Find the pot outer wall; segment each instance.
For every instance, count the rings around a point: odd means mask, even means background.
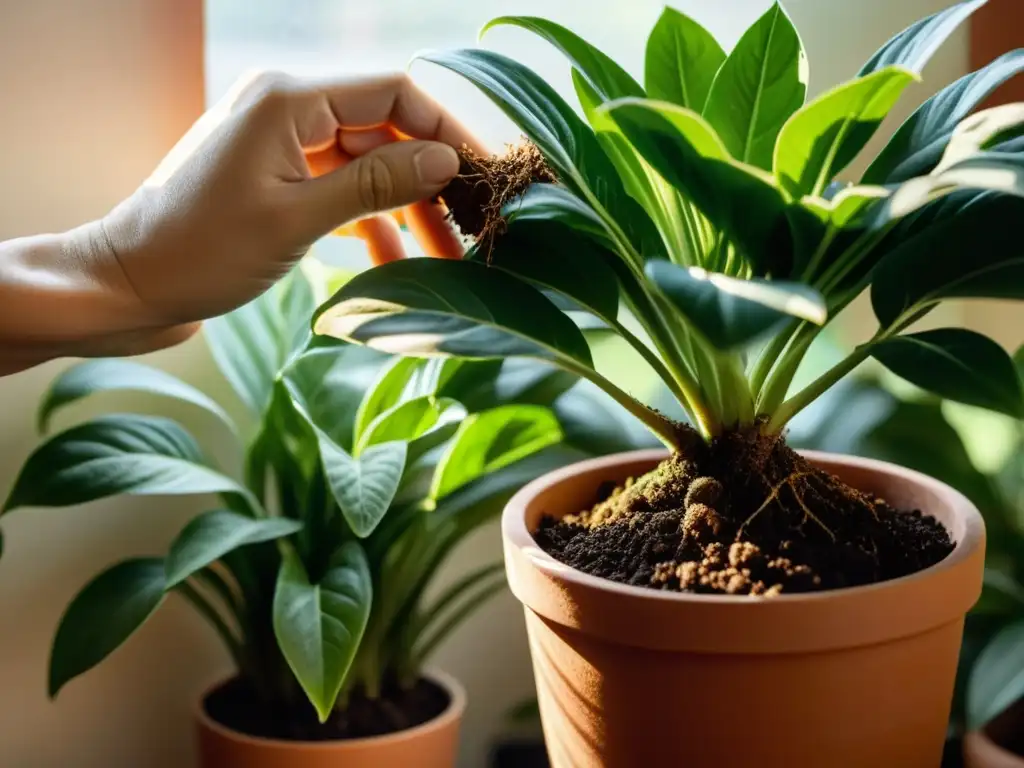
[[[544,514],[559,517],[592,504],[601,484],[643,474],[667,455],[662,451],[641,451],[588,461],[543,476],[520,491],[506,506],[502,524],[507,573],[512,591],[524,606],[545,737],[552,765],[558,768],[632,768],[675,764],[691,768],[935,768],[941,762],[965,615],[980,595],[984,560],[984,527],[980,514],[960,493],[930,477],[882,462],[808,452],[804,456],[859,489],[882,496],[899,509],[919,509],[945,523],[956,543],[954,552],[938,565],[907,577],[865,587],[772,598],[752,598],[674,593],[629,586],[593,577],[559,563],[537,547],[531,534]]]
[[[449,707],[436,718],[420,726],[393,734],[363,739],[316,742],[303,742],[256,738],[230,729],[216,722],[206,714],[205,701],[209,694],[224,682],[212,687],[200,700],[196,714],[197,742],[200,768],[454,768],[457,758],[460,726],[466,703],[465,689],[455,679],[438,672],[430,672],[424,676],[444,688],[450,699]]]

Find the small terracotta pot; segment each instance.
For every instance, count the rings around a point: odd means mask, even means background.
[[[234,731],[213,720],[207,713],[205,702],[210,693],[221,685],[223,681],[209,690],[200,700],[196,715],[199,761],[200,768],[410,768],[453,768],[457,758],[460,722],[466,705],[465,690],[454,678],[433,671],[425,676],[449,693],[450,701],[448,708],[436,718],[420,726],[392,734],[362,739],[316,742],[305,742],[258,738]]]
[[[964,755],[966,768],[1024,768],[1024,758],[1002,746],[1016,737],[1018,742],[1024,729],[1024,701],[1011,707],[983,729],[969,733],[964,738]]]
[[[940,764],[954,684],[964,616],[981,594],[985,530],[979,512],[959,493],[932,478],[887,463],[807,452],[806,458],[857,488],[883,496],[898,509],[920,509],[945,523],[957,545],[943,562],[911,576],[864,587],[770,598],[683,594],[625,585],[590,576],[556,561],[537,546],[531,534],[544,514],[559,517],[591,505],[601,484],[644,474],[667,455],[662,451],[639,451],[582,462],[537,479],[508,502],[502,523],[507,573],[512,591],[524,605],[542,720],[551,762],[557,768],[631,768],[673,764],[690,768],[935,768]]]

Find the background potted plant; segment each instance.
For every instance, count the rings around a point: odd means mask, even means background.
[[[172,593],[186,598],[219,633],[236,666],[236,674],[206,692],[197,711],[199,746],[203,766],[450,766],[454,763],[465,694],[455,679],[423,668],[432,651],[473,610],[503,585],[500,563],[469,573],[445,589],[430,589],[438,569],[463,537],[497,514],[504,500],[526,480],[587,454],[584,446],[619,449],[630,444],[630,426],[609,411],[601,443],[578,427],[579,413],[591,414],[595,395],[576,387],[576,378],[545,364],[436,362],[398,359],[357,346],[311,340],[308,326],[315,305],[314,284],[298,269],[260,299],[205,326],[206,337],[221,369],[252,414],[252,430],[236,423],[207,395],[165,372],[130,361],[103,360],[81,363],[61,374],[43,399],[38,419],[44,430],[55,412],[93,393],[135,390],[161,395],[204,409],[225,424],[241,446],[242,432],[251,433],[241,454],[242,480],[215,467],[185,428],[170,419],[134,414],[102,415],[49,437],[27,460],[3,508],[70,506],[114,495],[217,494],[210,510],[189,521],[163,557],[133,557],[113,565],[90,582],[68,606],[54,639],[49,674],[50,695],[115,651]]]
[[[853,186],[836,182],[943,40],[985,0],[971,0],[922,20],[887,42],[851,80],[806,103],[807,66],[799,36],[780,5],[772,5],[727,55],[703,26],[667,9],[649,39],[644,84],[570,31],[541,18],[507,17],[490,23],[521,26],[549,40],[569,58],[585,121],[529,68],[490,51],[463,50],[424,56],[472,81],[517,123],[545,160],[528,148],[501,159],[467,158],[464,180],[441,194],[463,231],[482,236],[478,249],[464,261],[413,260],[385,265],[354,278],[317,312],[316,332],[411,355],[483,358],[510,354],[546,359],[595,383],[658,435],[669,451],[586,462],[533,483],[509,504],[502,522],[512,592],[526,605],[542,717],[554,764],[632,765],[669,759],[697,766],[749,761],[763,764],[935,766],[942,752],[964,615],[981,590],[984,532],[978,511],[950,486],[890,464],[791,451],[782,436],[788,422],[867,358],[943,397],[1022,417],[1024,389],[1008,353],[986,337],[958,327],[910,332],[943,298],[1024,298],[1016,222],[1021,212],[1021,104],[970,114],[995,86],[1024,67],[1024,54],[1013,52],[948,87],[916,110]],[[639,401],[596,370],[580,327],[566,310],[621,336],[657,372],[688,416],[692,429]],[[822,326],[867,291],[880,326],[873,337],[794,393],[793,379]]]

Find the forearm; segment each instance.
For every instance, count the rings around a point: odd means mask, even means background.
[[[154,331],[116,259],[104,252],[103,232],[99,224],[94,222],[66,233],[35,236],[0,243],[0,375],[28,368],[51,359],[68,356],[94,356],[107,348],[119,352],[135,337],[147,337]]]

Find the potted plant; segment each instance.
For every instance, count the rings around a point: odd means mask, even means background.
[[[70,506],[117,495],[216,495],[209,510],[188,522],[164,556],[132,557],[111,566],[88,584],[68,606],[55,636],[49,670],[50,696],[116,650],[172,593],[186,598],[220,635],[235,664],[235,674],[204,693],[196,712],[202,766],[452,766],[466,694],[456,680],[424,667],[436,646],[475,608],[504,585],[500,563],[469,574],[440,590],[431,583],[447,556],[465,536],[498,513],[504,500],[525,481],[587,454],[581,447],[594,438],[578,429],[578,412],[592,414],[596,399],[562,371],[545,364],[436,362],[398,359],[356,346],[311,340],[307,326],[315,304],[313,285],[299,269],[257,301],[206,325],[205,336],[221,369],[250,412],[255,426],[243,452],[240,439],[244,429],[207,395],[165,372],[132,361],[100,360],[75,365],[60,375],[43,398],[38,419],[44,430],[56,412],[96,392],[142,391],[197,406],[225,424],[239,445],[243,480],[214,466],[185,428],[171,419],[132,414],[102,415],[48,437],[27,460],[3,508]],[[609,411],[603,436],[612,451],[630,445],[628,425]]]
[[[441,195],[462,231],[480,238],[465,261],[410,260],[382,266],[354,278],[317,311],[315,332],[411,355],[476,358],[513,355],[545,359],[594,382],[654,432],[668,449],[586,461],[526,486],[505,508],[503,530],[509,584],[526,609],[542,718],[553,765],[722,765],[935,766],[943,749],[964,615],[981,592],[985,530],[976,508],[945,483],[888,463],[791,450],[783,434],[789,421],[868,357],[939,396],[1024,416],[1022,385],[1008,354],[992,340],[963,328],[910,329],[945,298],[1024,298],[1017,219],[1022,214],[1020,104],[970,115],[997,84],[1024,67],[1024,54],[1014,52],[946,88],[915,111],[854,185],[836,182],[940,43],[985,0],[971,0],[922,20],[887,42],[853,79],[806,103],[807,65],[799,36],[780,5],[772,5],[728,54],[700,24],[669,8],[650,35],[643,85],[577,35],[543,18],[505,17],[488,25],[516,25],[541,35],[569,57],[583,118],[534,72],[510,58],[476,48],[423,56],[473,81],[520,127],[531,143],[499,159],[464,156],[464,173]],[[668,386],[689,418],[686,425],[639,401],[596,370],[581,331],[580,316],[625,339]],[[866,291],[880,325],[871,338],[795,392],[793,378],[821,327]]]

